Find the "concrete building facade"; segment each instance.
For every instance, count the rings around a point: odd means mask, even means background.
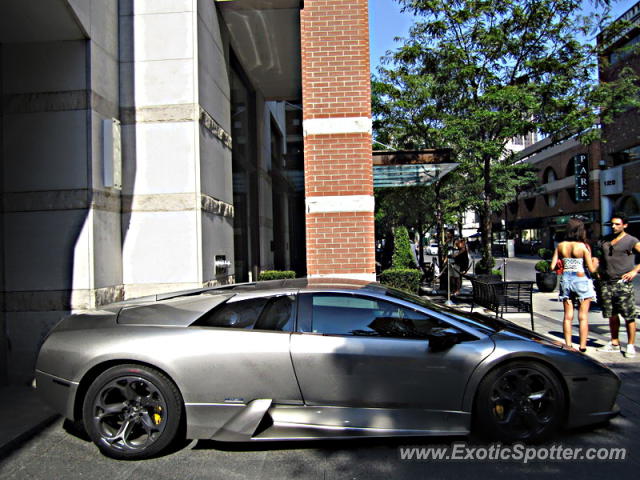
[[[602,201],[603,217],[606,221],[614,210],[626,212],[630,222],[628,232],[636,236],[640,236],[640,111],[636,108],[631,108],[615,118],[613,122],[602,127],[603,139],[603,164],[607,169],[603,175],[602,188]],[[601,64],[600,79],[605,82],[617,78],[623,68],[630,68],[640,76],[640,57],[637,47],[640,42],[640,2],[637,2],[618,19],[629,22],[630,27],[621,35],[605,46],[604,57]]]
[[[37,347],[54,323],[68,312],[144,295],[253,279],[264,269],[294,269],[298,275],[343,275],[374,279],[373,205],[371,170],[367,1],[321,0],[154,0],[6,0],[0,7],[0,178],[2,205],[0,228],[0,382],[20,383],[31,378]]]
[[[543,140],[526,148],[520,152],[520,161],[528,163],[537,171],[538,180],[533,188],[519,194],[517,201],[509,204],[505,209],[502,218],[506,215],[506,229],[510,238],[514,238],[516,251],[522,253],[535,253],[538,247],[552,248],[565,230],[568,219],[574,215],[581,215],[591,233],[590,237],[599,236],[601,231],[600,202],[601,146],[599,142],[586,146],[582,144],[574,137],[556,144],[551,143],[550,139]]]

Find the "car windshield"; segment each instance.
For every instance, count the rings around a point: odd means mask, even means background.
[[[505,321],[497,318],[477,313],[465,313],[464,316],[461,312],[431,301],[419,296],[391,287],[386,287],[388,296],[416,304],[428,308],[452,319],[466,323],[476,328],[487,329],[496,332],[504,329],[506,325]]]

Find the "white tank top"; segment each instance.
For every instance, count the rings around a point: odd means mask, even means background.
[[[584,258],[562,258],[563,264],[563,268],[565,272],[580,272],[584,273]]]

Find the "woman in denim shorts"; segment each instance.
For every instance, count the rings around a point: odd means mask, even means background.
[[[563,330],[565,343],[572,348],[572,324],[574,313],[574,300],[579,303],[578,311],[579,329],[579,350],[585,353],[588,333],[588,314],[591,301],[596,299],[596,293],[592,281],[585,272],[585,265],[591,273],[596,270],[586,238],[586,234],[583,222],[576,218],[571,218],[568,223],[564,241],[559,243],[554,253],[550,269],[555,270],[561,259],[563,270],[560,282],[560,293],[559,297],[563,302],[564,313]]]

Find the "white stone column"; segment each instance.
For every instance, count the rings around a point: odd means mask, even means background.
[[[192,1],[169,2],[134,2],[120,11],[121,60],[121,94],[124,165],[123,220],[123,276],[127,297],[191,288],[228,280],[229,272],[216,272],[215,256],[233,259],[231,144],[229,132],[229,90],[224,47],[219,31],[217,14],[213,2]]]

